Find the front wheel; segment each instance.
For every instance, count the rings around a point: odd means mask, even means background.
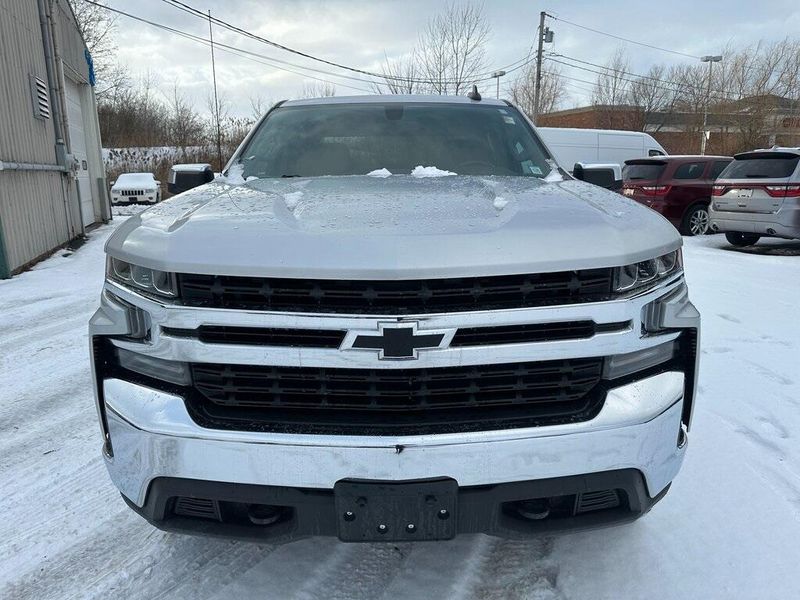
[[[695,236],[708,234],[710,223],[708,207],[704,205],[697,205],[690,208],[683,220],[681,231],[682,235]]]
[[[728,242],[737,247],[744,247],[753,245],[757,243],[761,236],[756,234],[737,232],[727,232],[725,235]]]

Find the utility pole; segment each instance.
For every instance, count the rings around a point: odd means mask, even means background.
[[[534,126],[538,119],[540,103],[541,74],[543,55],[543,48],[546,11],[540,11],[540,21],[538,31],[538,43],[536,69],[535,89],[534,98],[534,113],[533,118]]]
[[[216,124],[216,141],[217,153],[218,169],[220,172],[223,168],[221,150],[221,133],[219,107],[216,78],[215,61],[213,35],[211,13],[208,9],[209,28],[212,66],[212,72],[214,95],[214,113]]]
[[[710,100],[712,73],[712,66],[714,62],[722,62],[722,56],[718,55],[708,55],[701,58],[701,62],[707,62],[709,67],[708,73],[707,90],[704,106],[701,146],[700,154],[705,155],[707,140],[709,133],[707,129],[708,111]]]

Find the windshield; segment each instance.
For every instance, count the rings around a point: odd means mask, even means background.
[[[331,104],[279,107],[270,113],[239,156],[244,177],[311,177],[327,175],[361,175],[384,169],[393,174],[410,174],[418,165],[458,174],[544,177],[552,170],[546,152],[531,128],[516,110],[508,106],[408,103]]]
[[[720,174],[719,179],[738,179],[785,178],[791,176],[797,165],[800,157],[791,157],[791,158],[776,156],[775,158],[763,156],[759,158],[738,158],[729,164]]]
[[[638,164],[630,164],[623,166],[622,175],[624,181],[641,180],[654,180],[658,179],[664,170],[666,165],[663,163],[642,163]]]

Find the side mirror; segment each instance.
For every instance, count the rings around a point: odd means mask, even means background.
[[[616,164],[597,164],[575,163],[573,170],[573,176],[577,179],[614,191],[622,189],[622,179],[620,166]]]
[[[116,184],[116,181],[112,181],[108,184],[112,187]]]
[[[212,168],[209,164],[183,164],[173,165],[170,170],[168,182],[168,189],[171,194],[178,194],[200,186],[213,181],[214,175]]]

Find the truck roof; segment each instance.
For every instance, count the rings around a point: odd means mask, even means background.
[[[366,95],[340,96],[291,100],[284,102],[281,106],[308,106],[332,104],[375,104],[402,103],[473,104],[481,104],[505,107],[509,105],[504,101],[484,96],[480,101],[472,100],[465,96],[426,95],[420,94],[409,95],[395,94],[387,95]]]

